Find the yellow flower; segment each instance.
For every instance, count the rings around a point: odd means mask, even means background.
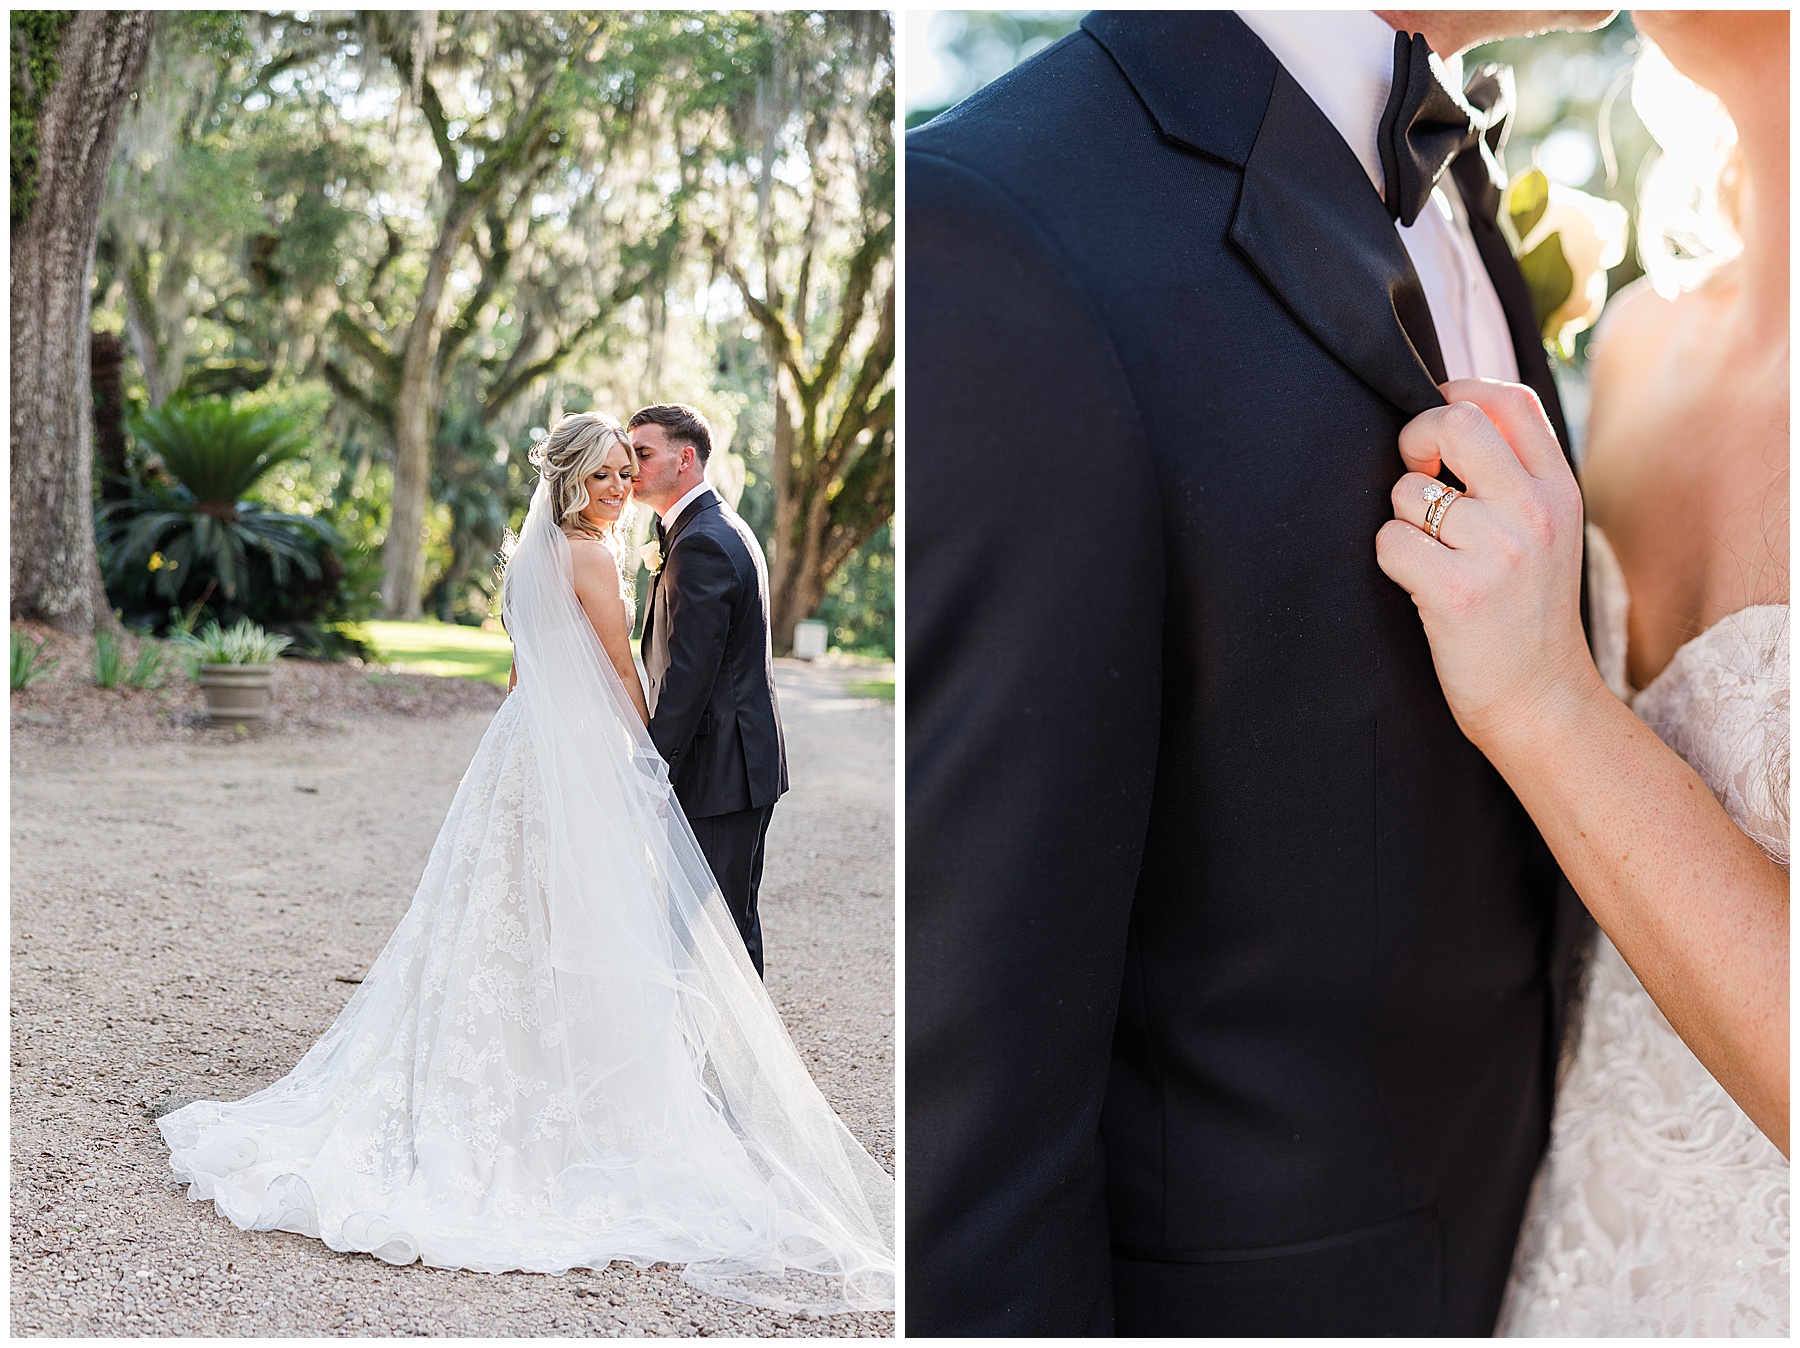
[[[157,571],[163,568],[165,557],[158,551],[154,551],[149,560],[148,569],[153,572]]]

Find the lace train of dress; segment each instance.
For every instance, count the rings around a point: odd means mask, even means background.
[[[1789,1317],[1789,1165],[1687,1049],[1612,944],[1600,934],[1586,983],[1574,1047],[1563,1063],[1548,1152],[1534,1182],[1497,1333],[1508,1336],[1786,1336]],[[1767,604],[1733,613],[1684,646],[1648,688],[1633,696],[1624,678],[1627,591],[1604,535],[1589,527],[1590,589],[1596,659],[1610,686],[1706,781],[1733,818],[1784,870],[1788,864],[1788,608]]]
[[[507,577],[507,614],[520,659],[520,687],[497,712],[454,799],[410,909],[337,1021],[286,1078],[240,1102],[195,1102],[158,1121],[188,1192],[246,1230],[291,1230],[398,1264],[553,1273],[622,1261],[685,1263],[684,1279],[707,1292],[754,1304],[820,1313],[893,1307],[892,1180],[849,1134],[811,1080],[753,969],[668,787],[667,776],[567,588],[567,544],[535,504]]]

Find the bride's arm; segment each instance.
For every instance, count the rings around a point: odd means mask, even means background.
[[[598,542],[579,539],[571,541],[574,586],[577,597],[607,656],[616,671],[642,722],[649,724],[649,710],[630,645],[628,616],[621,591],[617,564],[610,551]]]
[[[1695,772],[1603,687],[1547,701],[1511,731],[1481,745],[1524,802],[1578,893],[1682,1038],[1763,1132],[1786,1154],[1788,1149],[1789,1024],[1788,878],[1730,818]]]
[[[1604,686],[1588,652],[1579,619],[1582,513],[1579,491],[1533,393],[1517,386],[1460,380],[1444,387],[1451,406],[1423,414],[1401,433],[1401,453],[1411,469],[1393,491],[1396,516],[1377,535],[1378,562],[1416,600],[1446,696],[1460,726],[1505,777],[1531,815],[1584,903],[1696,1056],[1785,1155],[1788,1141],[1788,877],[1736,826],[1697,774]],[[1422,489],[1442,462],[1470,486],[1443,516],[1439,543],[1424,533]]]

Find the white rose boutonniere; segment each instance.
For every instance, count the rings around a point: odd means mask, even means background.
[[[1520,266],[1529,287],[1544,341],[1565,358],[1572,354],[1574,337],[1595,323],[1607,299],[1607,271],[1623,262],[1630,218],[1622,205],[1550,181],[1540,169],[1530,168],[1516,176],[1505,191],[1501,220],[1509,227]]]
[[[654,538],[641,547],[638,554],[640,562],[652,576],[657,575],[664,564],[660,545]]]

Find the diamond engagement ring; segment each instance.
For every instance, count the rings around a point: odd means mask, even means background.
[[[1433,482],[1424,487],[1421,494],[1426,504],[1425,531],[1434,540],[1438,540],[1439,530],[1443,519],[1449,508],[1463,493],[1441,483]]]

